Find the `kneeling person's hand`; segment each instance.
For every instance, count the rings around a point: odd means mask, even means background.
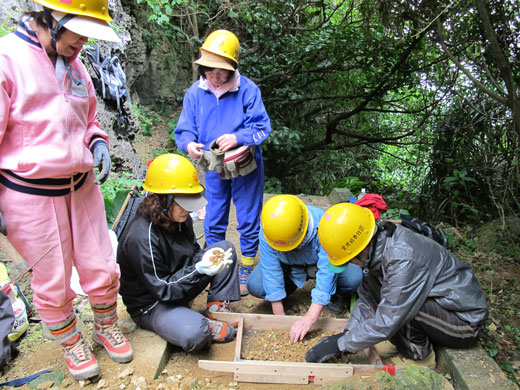
[[[221,272],[233,262],[231,259],[232,255],[232,247],[225,251],[223,249],[214,247],[207,250],[200,261],[197,263],[195,265],[196,270],[200,273],[212,276]]]

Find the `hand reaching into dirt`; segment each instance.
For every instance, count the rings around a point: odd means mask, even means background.
[[[315,321],[313,321],[310,317],[304,316],[294,323],[291,327],[289,334],[290,340],[293,342],[295,342],[303,340],[305,336],[309,331],[312,327]]]
[[[291,327],[289,335],[291,341],[295,342],[303,340],[305,336],[310,330],[314,324],[318,319],[324,306],[312,303],[307,312],[303,317],[295,322]]]

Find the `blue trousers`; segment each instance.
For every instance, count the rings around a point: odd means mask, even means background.
[[[247,175],[229,179],[222,179],[218,172],[205,172],[205,196],[208,202],[204,222],[205,241],[208,246],[225,239],[228,225],[231,199],[235,205],[238,224],[237,230],[240,234],[240,251],[243,256],[253,257],[257,254],[259,241],[258,237],[260,226],[260,218],[263,202],[264,180],[264,171],[263,162],[261,158],[256,157],[257,168]]]
[[[343,272],[338,274],[336,293],[342,295],[352,295],[357,289],[361,283],[362,279],[362,269],[355,264],[349,263]],[[263,277],[262,268],[261,265],[254,268],[247,282],[247,288],[250,294],[258,298],[265,299],[266,293],[263,286]],[[282,268],[284,272],[284,284],[287,295],[289,295],[297,289],[297,287],[292,281],[289,276],[290,265],[282,264]]]

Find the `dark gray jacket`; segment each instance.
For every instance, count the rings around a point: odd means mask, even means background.
[[[427,298],[432,298],[445,309],[453,312],[460,318],[471,324],[479,324],[485,322],[487,315],[487,305],[484,294],[470,267],[461,261],[447,249],[425,236],[415,233],[404,227],[387,222],[380,226],[376,237],[372,240],[368,263],[368,272],[358,290],[359,297],[346,328],[350,329],[339,339],[338,344],[342,351],[357,352],[392,337],[402,327],[417,315]]]

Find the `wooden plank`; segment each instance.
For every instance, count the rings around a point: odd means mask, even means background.
[[[283,376],[277,376],[273,377],[272,375],[252,374],[250,373],[245,374],[239,373],[234,373],[234,380],[238,382],[260,383],[283,384],[309,384],[309,378],[304,376],[291,376],[287,375]]]
[[[362,377],[370,377],[379,372],[383,371],[386,366],[382,365],[315,363],[299,363],[283,362],[261,361],[221,361],[199,360],[199,367],[207,370],[233,373],[235,380],[247,382],[270,383],[302,384],[313,382],[316,384],[339,382],[354,375],[358,375]],[[396,375],[400,374],[405,367],[403,366],[389,366],[394,369]]]
[[[238,320],[238,325],[236,339],[235,352],[234,356],[234,360],[240,360],[241,356],[242,346],[243,334],[244,322],[244,318],[241,316]]]
[[[265,361],[253,361],[245,360],[233,362],[231,361],[221,361],[199,360],[199,367],[205,369],[214,371],[235,372],[251,374],[262,374],[274,376],[280,375],[307,376],[325,375],[340,376],[351,376],[354,371],[354,366],[347,364],[304,363],[281,362]]]
[[[285,329],[289,330],[293,323],[301,318],[301,316],[271,315],[261,314],[237,313],[221,313],[217,312],[213,314],[216,319],[229,322],[237,322],[240,318],[244,318],[244,330]],[[317,320],[312,329],[321,329],[325,331],[342,331],[347,323],[347,319],[339,319],[326,317],[322,317]]]

